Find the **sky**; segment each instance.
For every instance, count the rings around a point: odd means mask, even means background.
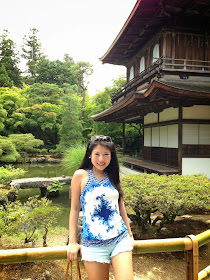
[[[119,66],[108,64],[102,64],[99,58],[103,56],[117,36],[131,12],[137,0],[55,0],[38,0],[34,1],[28,0],[3,0],[1,4],[0,29],[0,35],[2,35],[3,30],[6,29],[10,32],[10,37],[16,44],[20,52],[24,35],[29,33],[30,28],[35,28],[39,30],[38,37],[42,45],[42,50],[49,60],[63,60],[64,54],[67,53],[73,58],[75,62],[82,61],[90,62],[93,66],[94,74],[89,78],[88,85],[88,91],[91,96],[98,92],[103,90],[107,86],[111,86],[113,79],[117,78],[121,75],[126,75],[126,70],[124,66]],[[24,66],[22,62],[21,67],[23,71]]]

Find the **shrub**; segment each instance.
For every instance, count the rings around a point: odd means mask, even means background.
[[[125,195],[125,203],[128,208],[128,216],[144,231],[148,227],[146,226],[152,224],[154,227],[160,219],[160,225],[156,228],[160,231],[164,224],[173,223],[176,217],[185,213],[200,212],[204,213],[210,211],[209,199],[210,181],[207,177],[200,175],[169,175],[171,176],[152,174],[142,174],[138,175],[131,175],[122,178],[122,184]],[[156,218],[152,223],[151,218],[151,214],[158,211],[162,214]]]
[[[26,134],[13,134],[9,135],[9,139],[15,146],[17,151],[20,152],[25,152],[29,153],[37,151],[37,148],[43,145],[43,141],[39,139],[35,139],[34,135],[33,135],[30,133]]]
[[[39,200],[38,201],[37,196],[30,197],[28,201],[24,203],[23,208],[24,206],[24,212],[22,216],[21,214],[19,225],[20,231],[24,232],[25,236],[25,243],[32,242],[34,242],[36,238],[36,234],[39,229],[40,229],[44,230],[43,239],[43,246],[47,245],[46,241],[49,228],[51,225],[56,223],[56,218],[59,213],[59,208],[55,206],[51,206],[52,201],[48,200],[47,198],[43,198]]]
[[[59,213],[59,208],[55,206],[51,206],[52,201],[45,198],[38,200],[37,196],[29,198],[29,200],[22,205],[19,200],[8,204],[7,203],[6,207],[0,206],[0,238],[3,234],[7,235],[11,235],[18,234],[20,231],[24,233],[25,237],[24,243],[28,243],[30,242],[35,243],[36,239],[38,235],[38,231],[43,231],[43,246],[46,246],[47,234],[49,229],[52,225],[56,223],[56,218]]]
[[[54,192],[59,191],[63,189],[63,185],[65,185],[65,183],[59,182],[58,180],[54,182],[46,189],[50,192]]]
[[[14,144],[9,140],[6,138],[0,138],[0,162],[16,162],[20,157],[20,156],[16,149]]]
[[[7,165],[6,167],[0,167],[0,184],[8,185],[12,180],[20,176],[24,175],[25,171],[23,169],[19,168],[15,168],[11,165]]]

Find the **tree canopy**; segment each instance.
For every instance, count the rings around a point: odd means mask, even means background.
[[[24,75],[18,67],[20,61],[15,43],[9,37],[9,32],[5,30],[0,37],[0,135],[8,138],[3,141],[7,141],[5,145],[11,150],[10,159],[15,160],[19,160],[18,155],[18,149],[13,150],[15,135],[19,135],[16,140],[25,138],[30,142],[28,135],[32,135],[37,140],[42,141],[42,147],[46,150],[56,150],[63,153],[68,149],[78,144],[85,143],[93,134],[99,134],[110,135],[118,146],[121,146],[122,140],[122,125],[115,123],[94,122],[91,116],[105,110],[111,106],[111,99],[114,92],[120,89],[125,83],[125,77],[120,77],[113,81],[112,86],[108,87],[91,97],[88,92],[88,78],[93,72],[93,67],[88,61],[81,61],[75,62],[73,58],[67,53],[63,55],[63,60],[51,60],[42,52],[42,45],[38,37],[38,30],[35,28],[31,28],[28,34],[24,36],[21,57],[26,61],[27,71]],[[126,124],[126,137],[127,147],[131,147],[134,142],[137,151],[140,147],[141,129],[139,126],[133,126]],[[13,140],[11,143],[11,136]]]

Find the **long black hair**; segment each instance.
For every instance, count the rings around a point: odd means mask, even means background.
[[[111,153],[111,158],[110,163],[105,169],[105,171],[108,175],[110,180],[114,187],[118,190],[120,197],[124,196],[123,195],[123,192],[121,187],[119,173],[119,165],[117,157],[116,149],[115,145],[110,136],[99,135],[97,136],[93,136],[89,142],[87,146],[86,152],[82,162],[79,168],[88,170],[93,168],[92,162],[90,157],[93,150],[97,145],[100,145],[105,147],[109,149]]]

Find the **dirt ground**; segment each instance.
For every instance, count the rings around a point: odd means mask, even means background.
[[[138,255],[133,255],[134,275],[134,280],[182,280],[186,279],[185,274],[185,261],[184,252],[176,252],[174,253],[162,253]],[[0,280],[61,280],[65,279],[65,273],[67,264],[67,260],[60,260],[58,261],[54,261],[36,262],[21,264],[0,265]],[[210,215],[203,216],[195,215],[192,217],[186,217],[177,219],[173,225],[167,226],[164,232],[160,236],[156,236],[157,238],[172,237],[183,237],[189,234],[198,234],[210,228],[209,223],[210,219]],[[209,265],[210,248],[210,244],[200,247],[199,258],[199,270],[203,269]],[[66,244],[67,236],[67,231],[58,235],[50,235],[48,239],[48,246],[61,246]],[[88,279],[82,263],[80,261],[80,266],[83,280],[87,280]],[[76,273],[76,265],[73,263],[73,279],[77,280]],[[110,279],[114,279],[111,266],[110,271]],[[141,236],[141,239],[147,239],[151,237],[148,235],[146,236]],[[41,241],[35,245],[37,247],[41,247]],[[7,243],[7,249],[11,248]],[[0,249],[6,249],[5,247]],[[16,244],[17,248],[18,244]]]

